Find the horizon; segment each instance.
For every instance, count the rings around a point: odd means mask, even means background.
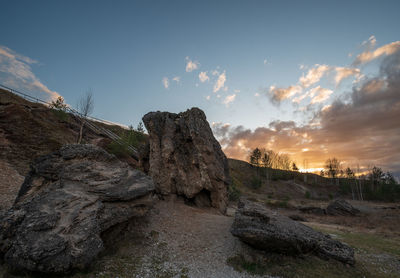
[[[120,2],[116,6],[107,1],[63,2],[43,1],[41,6],[29,1],[7,2],[3,3],[4,15],[0,19],[2,34],[0,41],[0,83],[51,101],[60,95],[73,107],[84,93],[91,88],[94,92],[95,106],[93,116],[113,122],[136,126],[146,112],[157,111],[182,112],[192,107],[198,107],[204,111],[216,137],[228,157],[246,160],[251,149],[262,147],[290,155],[301,170],[322,168],[327,158],[336,157],[351,168],[359,165],[364,170],[376,165],[400,178],[400,39],[398,34],[400,1],[371,2],[361,1],[325,3],[314,1],[296,2],[232,1],[204,2],[176,1]]]

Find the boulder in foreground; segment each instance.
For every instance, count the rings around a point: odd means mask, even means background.
[[[230,183],[229,168],[227,159],[218,142],[214,137],[211,129],[203,111],[197,108],[193,108],[182,113],[177,114],[166,112],[150,112],[143,117],[143,121],[149,133],[150,152],[149,157],[149,174],[154,180],[157,192],[165,195],[174,194],[184,196],[189,199],[193,199],[194,203],[203,206],[209,204],[214,207],[225,213],[228,199],[227,189]]]
[[[241,199],[236,213],[234,222],[231,229],[232,234],[244,242],[258,249],[291,255],[295,255],[308,253],[312,253],[324,259],[334,259],[352,265],[355,263],[354,252],[352,248],[321,233],[316,231],[309,227],[270,210],[259,204],[247,200]]]
[[[58,151],[36,159],[31,167],[31,171],[25,179],[18,196],[13,206],[0,220],[0,255],[12,269],[17,270],[47,273],[66,273],[73,269],[82,269],[88,266],[104,248],[101,234],[112,226],[123,222],[135,216],[143,216],[152,205],[151,192],[155,189],[152,180],[141,172],[131,168],[100,148],[92,145],[67,145]]]

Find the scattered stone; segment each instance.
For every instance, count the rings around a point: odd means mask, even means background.
[[[226,212],[228,198],[227,189],[230,183],[230,179],[228,162],[226,157],[222,151],[219,143],[214,137],[211,129],[203,111],[197,108],[193,108],[182,113],[177,114],[166,112],[150,112],[143,117],[143,121],[149,133],[149,141],[150,145],[149,158],[149,174],[153,178],[157,192],[164,195],[173,194],[182,195],[189,199],[194,199],[195,203],[199,200],[202,205],[206,204],[205,197],[209,196],[211,206],[219,209],[222,213]],[[195,196],[202,193],[201,197]]]
[[[268,209],[260,204],[241,199],[235,217],[231,230],[232,234],[244,242],[258,249],[286,254],[296,255],[308,253],[312,253],[324,259],[334,259],[353,266],[355,262],[354,255],[354,250],[350,247],[338,241],[334,240],[329,236],[316,231],[311,228]]]
[[[153,181],[140,171],[135,170],[100,148],[93,145],[68,145],[48,155],[40,157],[31,165],[31,169],[20,189],[18,196],[12,208],[7,211],[0,220],[0,256],[13,270],[47,273],[65,273],[75,269],[85,269],[104,248],[101,234],[113,226],[124,222],[135,216],[143,216],[153,204],[151,193],[154,189]]]
[[[296,215],[289,215],[288,217],[293,220],[295,221],[306,222],[308,221],[303,217],[299,215],[295,214]]]
[[[310,207],[303,207],[299,208],[300,211],[304,213],[311,214],[322,215],[326,215],[326,209],[325,209],[318,207],[308,206]]]
[[[339,199],[334,201],[329,204],[326,210],[327,214],[330,215],[339,216],[337,215],[346,216],[354,216],[360,213],[360,211],[352,206],[351,204],[346,201],[342,199]]]

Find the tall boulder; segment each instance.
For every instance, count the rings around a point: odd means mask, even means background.
[[[66,273],[73,269],[82,269],[88,266],[104,248],[101,234],[112,226],[126,221],[135,216],[143,216],[152,205],[152,199],[151,192],[155,189],[151,178],[121,162],[113,155],[109,154],[102,149],[92,145],[67,145],[59,150],[35,160],[28,175],[21,187],[17,198],[12,208],[6,212],[0,220],[0,255],[11,268],[17,270],[47,273]]]
[[[174,194],[185,196],[186,198],[193,199],[195,203],[202,206],[207,205],[207,203],[225,213],[227,205],[227,189],[230,183],[230,179],[228,161],[219,144],[215,138],[203,111],[197,108],[193,108],[178,114],[166,112],[150,112],[143,117],[143,121],[149,133],[150,150],[149,157],[149,173],[155,182],[156,190],[163,195]]]
[[[237,213],[236,211],[234,222],[231,229],[231,233],[242,241],[250,245],[255,248],[273,252],[295,255],[310,253],[326,259],[334,259],[352,265],[355,263],[354,254],[354,250],[347,245],[333,239],[329,236],[316,231],[309,227],[268,209],[260,204],[241,199],[239,203]]]

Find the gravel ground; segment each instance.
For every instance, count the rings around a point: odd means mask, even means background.
[[[221,215],[215,209],[204,209],[188,206],[181,200],[171,197],[171,199],[158,202],[147,218],[147,223],[136,226],[136,230],[139,226],[141,231],[137,230],[133,233],[147,235],[142,239],[135,238],[142,243],[130,241],[117,251],[120,255],[124,254],[129,255],[135,254],[141,260],[136,266],[135,277],[187,277],[196,278],[219,277],[223,278],[248,277],[261,277],[242,272],[238,272],[226,264],[227,259],[239,253],[247,252],[248,247],[231,235],[230,230],[233,219],[234,208],[228,209],[228,216]]]

